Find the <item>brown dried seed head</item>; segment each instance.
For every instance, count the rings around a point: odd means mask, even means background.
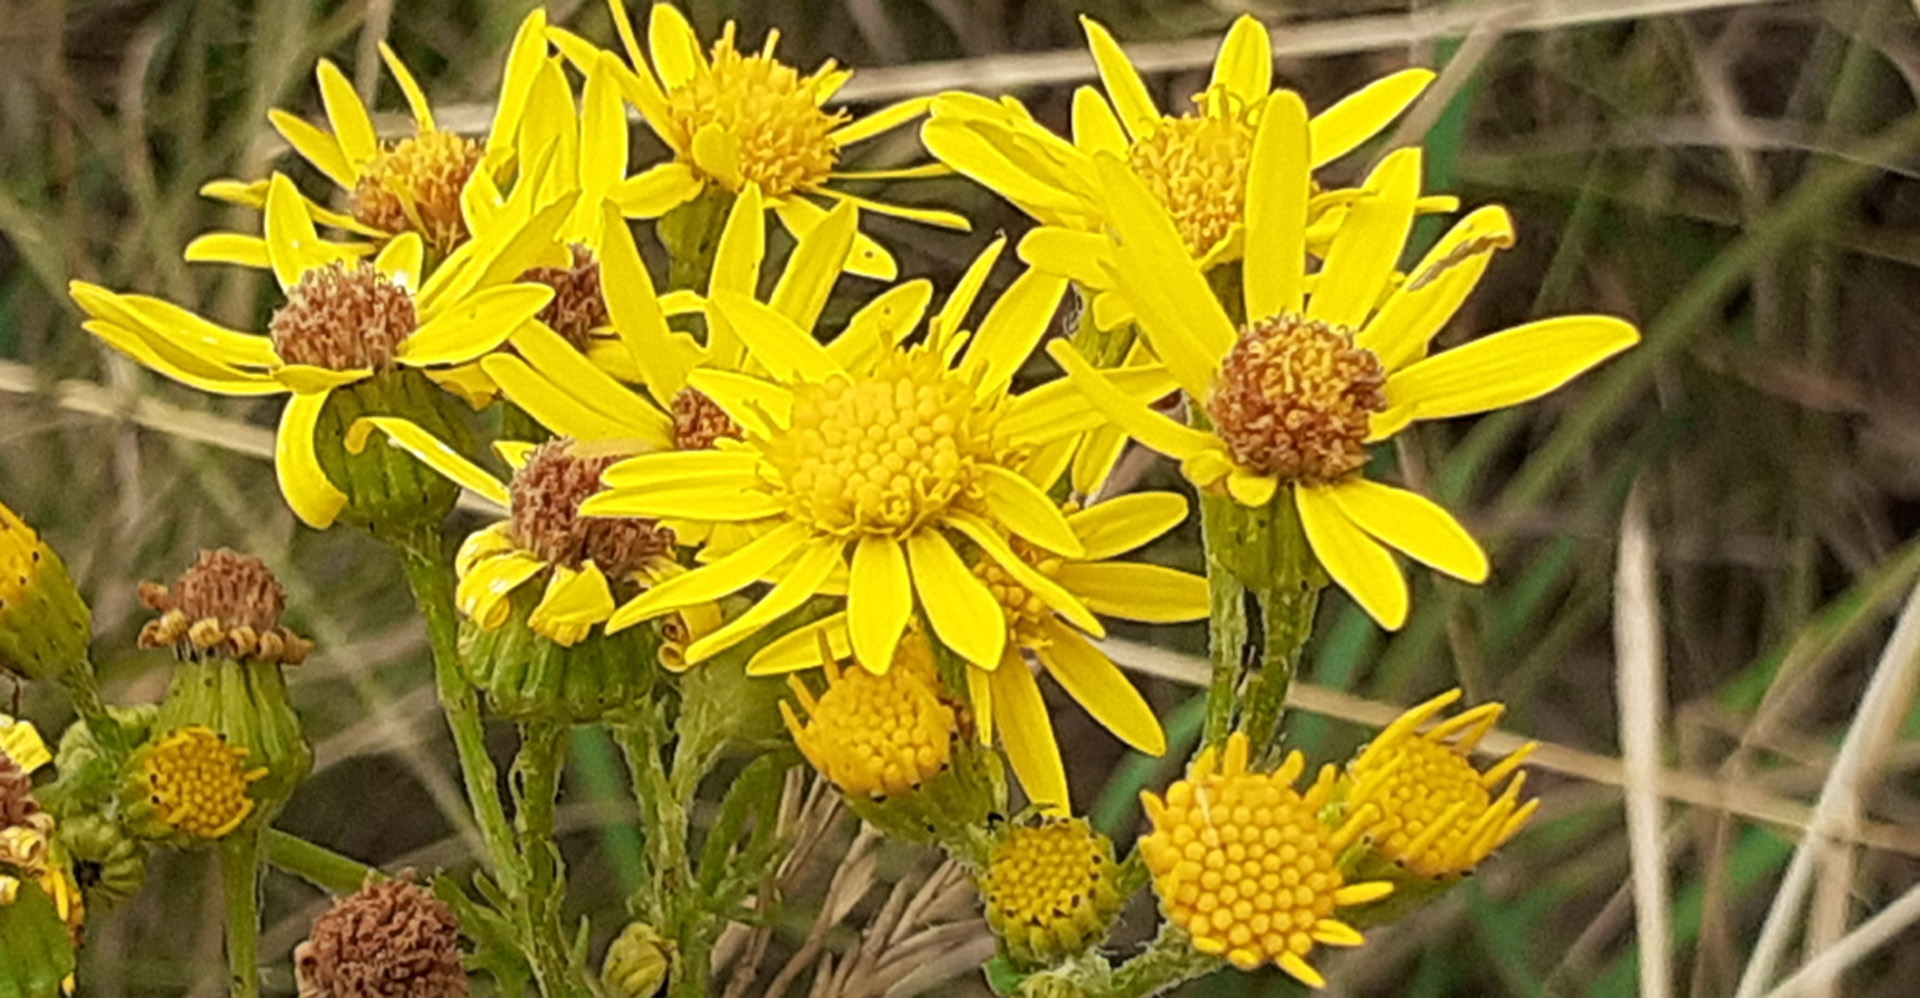
[[[1385,371],[1374,353],[1354,346],[1351,334],[1340,328],[1283,315],[1246,326],[1225,361],[1206,410],[1236,462],[1287,482],[1323,483],[1337,480],[1363,468],[1367,460],[1366,442],[1372,414],[1385,410]]]
[[[720,406],[707,396],[691,388],[682,388],[671,401],[671,411],[674,427],[674,448],[680,450],[700,450],[712,448],[718,439],[743,439],[744,431]]]
[[[649,558],[670,551],[674,541],[673,533],[653,520],[638,518],[591,518],[578,515],[579,504],[602,489],[601,474],[620,458],[616,455],[588,457],[575,455],[572,440],[562,439],[541,444],[510,482],[511,514],[510,529],[514,542],[546,561],[576,569],[590,559],[613,580],[628,577]]]
[[[182,657],[196,659],[213,655],[297,664],[309,655],[312,644],[278,624],[285,605],[283,588],[262,560],[223,548],[201,552],[198,562],[170,587],[149,581],[141,584],[138,595],[142,603],[162,615],[142,628],[139,638],[140,647],[173,647]]]
[[[381,371],[393,369],[400,344],[417,329],[418,319],[411,293],[364,261],[338,262],[307,271],[289,293],[287,303],[274,313],[268,326],[276,353],[286,362],[316,366],[336,371],[369,369]]]
[[[315,921],[310,938],[295,949],[294,960],[301,998],[466,998],[470,986],[460,963],[459,925],[451,909],[424,888],[401,880],[370,883],[355,894],[339,900]]]
[[[602,289],[600,267],[590,249],[575,243],[571,246],[572,262],[571,267],[542,267],[529,269],[522,276],[523,281],[547,286],[555,291],[554,297],[536,317],[545,323],[577,349],[584,351],[588,347],[590,331],[608,324],[610,317]]]
[[[32,796],[33,785],[30,775],[4,751],[0,749],[0,829],[21,825],[41,809]]]

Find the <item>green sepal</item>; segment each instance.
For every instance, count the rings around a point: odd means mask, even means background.
[[[63,824],[90,815],[113,812],[121,782],[125,775],[121,767],[98,743],[95,731],[86,723],[76,720],[61,736],[54,760],[57,779],[36,791],[36,799]],[[158,712],[157,705],[109,708],[109,714],[128,740],[136,743],[145,739]]]
[[[982,967],[988,984],[996,995],[1011,996],[1018,994],[1021,985],[1029,975],[1029,971],[1004,954],[997,953]]]
[[[849,809],[889,837],[903,841],[938,844],[976,873],[985,868],[993,837],[989,828],[1003,817],[1000,802],[1005,800],[1005,774],[998,754],[965,734],[956,739],[948,766],[916,790],[883,798],[846,796]]]
[[[61,919],[51,898],[33,881],[22,881],[13,903],[0,907],[0,998],[58,998],[62,982],[75,971],[76,959],[69,929]]]
[[[417,370],[399,369],[332,391],[316,425],[316,455],[327,478],[347,496],[339,521],[368,529],[381,536],[401,536],[422,525],[439,525],[453,508],[460,494],[456,485],[377,432],[364,437],[360,453],[352,453],[346,445],[357,421],[368,416],[394,416],[407,419],[461,453],[472,453],[475,445],[461,402]]]
[[[490,631],[463,619],[459,639],[462,659],[475,686],[486,693],[492,713],[518,722],[593,723],[609,713],[644,701],[656,680],[661,639],[657,626],[642,625],[611,635],[596,626],[583,641],[571,646],[562,645],[534,631],[527,622],[540,597],[540,586],[526,585],[510,596],[510,619]]]
[[[91,613],[59,556],[44,540],[36,540],[33,552],[37,574],[30,579],[21,578],[22,590],[0,601],[0,670],[11,671],[31,681],[62,681],[75,672],[92,670],[87,653],[91,632]]]
[[[150,849],[146,844],[129,833],[116,818],[96,813],[61,819],[56,826],[56,836],[72,861],[75,881],[84,893],[89,908],[111,908],[132,897],[144,885]]]

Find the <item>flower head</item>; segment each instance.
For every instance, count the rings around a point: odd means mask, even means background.
[[[32,775],[53,758],[34,725],[0,713],[0,908],[16,903],[23,885],[34,884],[49,898],[53,912],[64,927],[70,943],[77,944],[86,911],[66,852],[57,840],[55,817],[43,809],[34,793]]]
[[[1312,549],[1330,576],[1383,626],[1397,629],[1408,614],[1407,586],[1389,548],[1467,582],[1482,582],[1489,569],[1483,550],[1450,515],[1423,497],[1365,479],[1366,449],[1415,421],[1481,413],[1544,395],[1637,341],[1638,333],[1625,321],[1605,316],[1570,316],[1523,325],[1428,358],[1429,343],[1477,283],[1494,251],[1513,242],[1508,215],[1495,206],[1470,213],[1403,279],[1393,269],[1411,230],[1419,193],[1420,151],[1405,148],[1387,156],[1352,203],[1316,274],[1306,274],[1309,142],[1305,108],[1296,96],[1282,91],[1270,97],[1255,138],[1247,208],[1247,254],[1242,264],[1245,325],[1233,322],[1182,243],[1174,219],[1133,172],[1114,158],[1096,164],[1110,226],[1108,272],[1154,351],[1209,420],[1206,429],[1183,426],[1130,399],[1064,342],[1049,348],[1096,408],[1145,445],[1180,460],[1184,474],[1199,487],[1252,507],[1278,500],[1293,503]]]
[[[230,744],[211,728],[197,725],[166,732],[141,750],[137,757],[137,768],[153,810],[153,816],[161,825],[192,840],[216,840],[233,832],[254,810],[257,805],[248,788],[268,775],[267,767],[247,768],[249,749]]]
[[[92,616],[58,554],[9,508],[0,503],[0,668],[32,680],[55,679],[72,669],[85,668]]]
[[[797,238],[812,230],[826,214],[812,197],[964,231],[966,219],[948,212],[894,205],[849,195],[834,187],[836,181],[925,175],[924,168],[851,174],[839,169],[846,147],[892,130],[924,114],[926,99],[904,100],[858,120],[825,106],[853,74],[829,62],[807,75],[774,57],[779,35],[771,32],[759,52],[743,52],[737,45],[735,24],[728,22],[710,48],[703,47],[683,14],[666,2],[654,5],[647,28],[648,47],[643,51],[621,0],[609,2],[630,66],[618,66],[621,90],[676,156],[622,182],[613,195],[629,217],[658,217],[715,186],[735,195],[755,188]],[[890,254],[864,236],[846,269],[867,276],[891,280],[897,268]],[[584,74],[603,54],[580,38],[553,28],[551,38]]]
[[[195,566],[184,573],[172,587],[150,582],[142,583],[138,592],[142,604],[163,614],[143,627],[138,638],[141,648],[170,647],[183,660],[223,657],[272,663],[301,664],[312,651],[313,643],[279,624],[279,618],[284,609],[284,589],[261,559],[224,549],[202,552]]]
[[[470,984],[461,964],[458,921],[451,909],[426,889],[401,879],[368,882],[358,893],[339,899],[316,919],[308,939],[297,946],[292,957],[301,995],[310,998],[466,998]]]
[[[1340,870],[1340,855],[1360,835],[1360,819],[1369,813],[1365,801],[1351,801],[1355,816],[1337,828],[1322,823],[1319,816],[1334,792],[1334,772],[1328,766],[1304,795],[1293,786],[1307,765],[1299,752],[1292,753],[1275,773],[1261,773],[1248,770],[1249,743],[1244,733],[1234,733],[1222,753],[1211,747],[1204,751],[1186,777],[1170,786],[1163,798],[1144,791],[1141,798],[1153,828],[1139,845],[1167,917],[1190,935],[1195,949],[1225,958],[1245,971],[1271,962],[1310,987],[1324,986],[1324,980],[1307,960],[1316,945],[1357,946],[1365,940],[1338,916],[1340,908],[1379,900],[1393,891],[1390,884],[1376,881],[1348,883]]]
[[[824,664],[828,688],[817,697],[795,677],[788,682],[805,715],[805,720],[785,701],[780,704],[782,715],[800,750],[821,773],[849,796],[881,798],[916,790],[948,767],[958,732],[958,719],[954,708],[943,698],[929,643],[916,633],[900,643],[895,664],[882,675],[856,668],[843,672],[830,657]]]
[[[1080,818],[1048,817],[1011,828],[992,850],[981,886],[988,922],[1017,958],[1032,963],[1073,955],[1103,937],[1124,898],[1116,881],[1119,873],[1111,841]]]
[[[230,330],[160,299],[112,292],[80,281],[70,285],[74,299],[90,317],[84,328],[167,377],[218,394],[250,396],[290,393],[276,440],[276,467],[284,495],[297,515],[316,529],[329,526],[347,505],[355,482],[339,480],[322,466],[321,451],[337,459],[339,439],[330,437],[322,448],[316,438],[333,393],[374,383],[372,404],[415,410],[430,409],[433,401],[408,380],[410,369],[438,375],[492,351],[551,301],[554,292],[543,285],[498,284],[488,274],[490,263],[551,238],[555,219],[468,242],[423,283],[424,245],[413,232],[392,239],[370,266],[318,239],[311,214],[287,178],[275,174],[266,195],[265,254],[287,298],[262,336]],[[382,498],[355,494],[353,498],[373,504]]]
[[[1536,746],[1530,742],[1483,771],[1476,770],[1468,756],[1502,715],[1504,706],[1490,702],[1418,731],[1462,695],[1456,688],[1409,710],[1384,730],[1347,767],[1343,786],[1365,788],[1362,794],[1371,803],[1374,817],[1364,825],[1363,834],[1376,853],[1425,878],[1450,878],[1466,874],[1517,833],[1538,807],[1538,799],[1520,802],[1526,774],[1520,767]]]

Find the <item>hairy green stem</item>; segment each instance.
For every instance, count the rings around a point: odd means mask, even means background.
[[[591,985],[576,973],[568,952],[561,910],[564,891],[564,867],[556,836],[556,810],[561,773],[566,757],[567,727],[557,723],[528,723],[522,727],[522,745],[514,763],[513,784],[517,792],[516,825],[528,878],[518,916],[529,960],[542,994],[549,997],[591,994]]]
[[[260,998],[260,930],[259,872],[261,853],[261,832],[249,827],[233,833],[220,843],[219,854],[223,881],[226,925],[226,947],[229,971],[229,992],[232,998]]]
[[[1163,993],[1184,982],[1196,979],[1226,966],[1222,959],[1196,952],[1185,932],[1164,923],[1160,932],[1145,950],[1114,970],[1107,980],[1085,990],[1089,998],[1146,998]]]
[[[263,834],[264,860],[271,865],[337,895],[353,894],[369,880],[385,879],[380,871],[319,845],[277,829],[268,829]]]
[[[1284,491],[1275,498],[1267,524],[1268,555],[1265,566],[1269,571],[1255,592],[1260,602],[1263,632],[1260,670],[1250,681],[1240,728],[1249,735],[1258,764],[1276,762],[1280,747],[1280,726],[1288,693],[1311,630],[1325,578],[1309,546],[1290,495]]]
[[[1232,729],[1238,692],[1245,663],[1248,628],[1246,609],[1246,590],[1232,564],[1230,552],[1239,538],[1235,525],[1237,505],[1229,498],[1202,496],[1202,538],[1207,553],[1206,568],[1211,594],[1209,625],[1209,655],[1212,666],[1202,739],[1195,752],[1223,745]]]

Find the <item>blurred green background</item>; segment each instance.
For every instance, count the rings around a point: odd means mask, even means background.
[[[1459,513],[1495,555],[1495,577],[1478,590],[1415,573],[1415,615],[1400,635],[1383,634],[1335,594],[1323,609],[1293,742],[1334,759],[1366,736],[1360,721],[1454,683],[1512,706],[1503,728],[1550,743],[1534,779],[1546,806],[1529,831],[1443,902],[1328,965],[1338,994],[1627,996],[1641,989],[1621,784],[1616,634],[1662,636],[1660,725],[1673,994],[1730,995],[1920,562],[1920,183],[1920,19],[1900,0],[1776,3],[1700,0],[1534,5],[1112,0],[782,0],[686,3],[703,37],[737,17],[746,48],[778,25],[784,57],[807,69],[830,56],[861,70],[847,96],[869,102],[954,86],[1015,93],[1062,128],[1072,87],[1091,75],[1075,14],[1098,16],[1138,50],[1164,108],[1203,88],[1214,41],[1241,11],[1267,19],[1282,53],[1278,75],[1320,108],[1378,74],[1413,63],[1445,69],[1440,82],[1391,139],[1429,144],[1429,186],[1512,207],[1521,235],[1453,326],[1450,341],[1561,310],[1609,311],[1641,323],[1646,343],[1569,390],[1514,412],[1419,429],[1381,459]],[[265,454],[277,403],[212,400],[143,371],[84,335],[62,289],[72,277],[161,294],[245,327],[271,305],[261,275],[184,265],[179,252],[192,235],[253,220],[195,195],[203,181],[290,165],[265,122],[269,106],[316,113],[313,61],[331,55],[390,113],[404,106],[370,54],[385,38],[410,61],[449,124],[484,123],[506,43],[528,5],[472,0],[241,3],[214,0],[8,0],[0,9],[0,495],[60,548],[96,607],[99,667],[116,699],[156,699],[166,660],[133,651],[139,579],[172,577],[203,547],[231,545],[266,557],[289,586],[292,622],[321,645],[293,679],[319,763],[280,826],[385,868],[460,868],[472,855],[449,744],[434,703],[424,641],[394,563],[363,535],[301,529],[279,499]],[[1901,703],[1857,794],[1862,820],[1821,853],[1810,921],[1793,935],[1785,967],[1796,967],[1920,880],[1920,715]],[[90,924],[82,994],[121,996],[222,994],[218,887],[206,856],[160,860],[141,899]],[[1057,715],[1079,806],[1124,839],[1137,822],[1136,791],[1169,780],[1193,735],[1191,661],[1125,647],[1122,662],[1157,667],[1143,682],[1181,745],[1165,762],[1130,755],[1062,698]],[[597,939],[616,930],[633,815],[606,740],[586,731],[562,804],[577,915],[594,916]],[[909,276],[949,282],[992,235],[1027,223],[991,194],[949,178],[886,190],[894,200],[955,207],[977,221],[969,236],[874,220]],[[268,883],[269,988],[292,993],[285,955],[324,901],[303,883],[274,875]],[[1872,955],[1823,994],[1908,996],[1920,978],[1920,946],[1894,945]],[[1629,606],[1615,595],[1617,541],[1635,488],[1634,526],[1651,544],[1658,600]],[[927,856],[890,848],[865,899],[826,940],[831,953],[854,947],[894,879],[925,874]],[[977,934],[957,933],[948,970],[921,975],[922,993],[982,995]],[[818,892],[791,899],[755,995],[813,925]],[[1280,974],[1223,975],[1182,992],[1219,998],[1294,994]],[[553,3],[551,18],[605,44],[614,34],[599,4]],[[861,150],[863,165],[896,166],[922,155],[908,133]],[[1135,635],[1182,654],[1200,650],[1198,628]],[[65,702],[29,690],[22,712],[56,728]],[[1192,531],[1156,556],[1197,565]],[[1337,180],[1357,179],[1373,148],[1337,165]],[[637,165],[661,149],[637,128]],[[1140,464],[1147,482],[1173,484],[1166,467]],[[1126,941],[1152,921],[1136,907]]]

